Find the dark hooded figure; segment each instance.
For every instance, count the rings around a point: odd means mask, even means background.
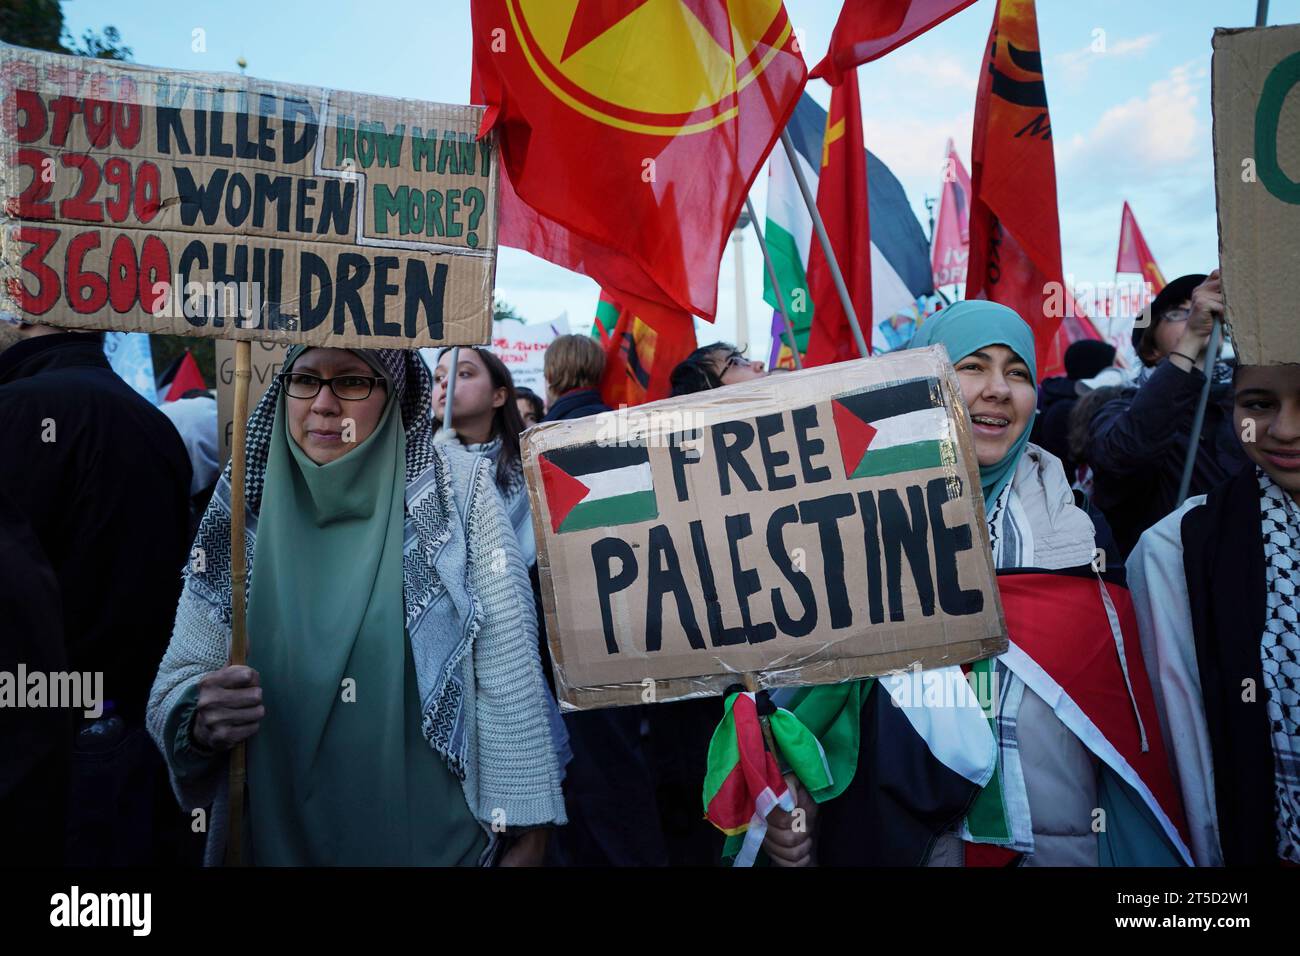
[[[70,672],[102,675],[102,706],[77,707],[68,803],[66,863],[77,865],[126,865],[159,862],[154,853],[182,817],[165,800],[166,780],[162,763],[143,726],[149,688],[167,644],[187,558],[191,466],[179,434],[166,417],[113,372],[104,354],[101,333],[66,332],[39,325],[0,327],[0,492],[26,520],[57,582],[62,621],[63,657]],[[48,862],[59,862],[56,849]]]
[[[1114,345],[1097,340],[1081,340],[1073,343],[1067,348],[1064,359],[1066,375],[1045,379],[1039,389],[1038,413],[1030,440],[1061,460],[1068,480],[1074,480],[1078,463],[1071,454],[1069,444],[1069,427],[1070,413],[1079,398],[1078,386],[1081,381],[1092,378],[1113,364],[1116,353]]]

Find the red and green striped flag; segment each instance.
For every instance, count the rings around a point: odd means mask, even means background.
[[[755,693],[738,691],[726,700],[723,718],[710,742],[704,789],[705,814],[712,824],[730,837],[744,837],[735,859],[735,866],[752,866],[766,833],[768,815],[778,807],[790,813],[796,804],[773,755],[765,748]],[[814,792],[832,786],[831,772],[819,740],[790,711],[777,707],[768,719],[774,739],[785,761],[807,789]]]

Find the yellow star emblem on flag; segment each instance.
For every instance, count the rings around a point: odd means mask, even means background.
[[[630,132],[672,136],[700,132],[725,123],[736,115],[738,94],[762,72],[790,38],[791,28],[780,0],[505,0],[514,36],[533,72],[553,95],[585,116]]]

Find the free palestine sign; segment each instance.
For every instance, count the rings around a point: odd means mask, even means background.
[[[941,347],[811,369],[582,419],[541,424],[524,435],[524,462],[539,550],[543,600],[559,696],[567,710],[718,694],[747,672],[769,687],[838,682],[918,665],[926,668],[975,660],[1005,650],[1005,629],[987,541],[977,464],[955,374]]]

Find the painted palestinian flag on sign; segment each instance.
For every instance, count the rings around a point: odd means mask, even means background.
[[[846,478],[877,477],[901,472],[940,467],[956,461],[948,426],[948,415],[937,378],[920,378],[878,386],[832,398],[832,411]]]
[[[648,450],[644,445],[604,445],[592,443],[546,452],[540,456],[540,469],[553,533],[563,533],[636,523],[657,518],[658,514]]]

